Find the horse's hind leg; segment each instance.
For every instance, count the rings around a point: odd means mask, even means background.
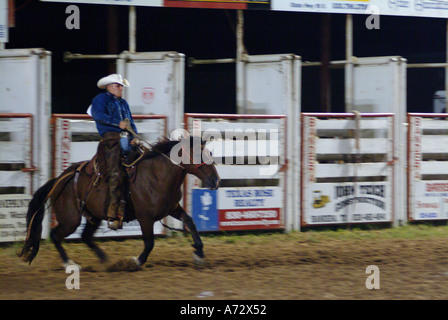
[[[205,256],[203,250],[203,244],[199,235],[194,221],[186,212],[179,204],[174,212],[170,215],[175,218],[181,220],[185,223],[189,230],[194,242],[192,246],[195,250],[193,256],[195,262],[200,264],[204,262],[203,261]]]
[[[50,237],[55,246],[58,251],[60,256],[63,261],[63,266],[66,267],[71,264],[74,264],[68,257],[66,252],[62,245],[62,241],[63,241],[65,236],[63,232],[63,230],[60,225],[59,225],[52,229],[50,233]]]
[[[93,236],[95,232],[98,228],[102,220],[96,218],[92,218],[91,220],[86,223],[82,234],[82,241],[87,244],[88,247],[94,251],[101,261],[101,262],[105,262],[108,261],[107,256],[103,250],[97,246],[95,242],[93,240]]]

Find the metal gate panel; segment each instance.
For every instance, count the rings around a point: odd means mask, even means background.
[[[446,151],[448,147],[448,115],[445,113],[436,114],[432,113],[408,113],[408,162],[409,166],[408,175],[408,218],[412,221],[435,220],[448,220],[448,157]]]
[[[207,142],[206,146],[212,153],[219,174],[222,180],[222,186],[217,190],[209,190],[201,187],[201,181],[190,175],[186,177],[184,197],[184,205],[187,211],[193,216],[200,231],[248,230],[263,229],[284,229],[286,224],[286,199],[287,195],[286,172],[286,115],[237,115],[215,114],[186,114],[185,119],[186,128],[190,135],[200,136]]]
[[[130,87],[124,91],[124,97],[128,102],[134,114],[162,114],[167,116],[168,122],[168,132],[182,127],[184,108],[184,77],[185,55],[175,52],[155,52],[137,53],[123,52],[117,61],[117,71],[130,81]]]
[[[59,175],[73,163],[85,160],[89,160],[95,155],[100,138],[93,120],[90,116],[84,115],[54,114],[53,119],[54,127],[53,174],[55,177]],[[144,139],[150,142],[156,142],[158,138],[167,134],[167,123],[166,116],[162,115],[134,115],[133,117],[139,133]],[[95,237],[112,237],[135,236],[141,235],[141,229],[137,220],[124,223],[123,229],[115,231],[109,230],[104,220],[95,234]],[[83,216],[81,224],[73,234],[68,237],[70,239],[80,239],[86,221]],[[155,223],[154,228],[155,234],[165,234],[166,230],[160,223]]]
[[[359,114],[302,113],[302,168],[301,181],[302,199],[301,203],[302,221],[302,226],[358,223],[393,222],[395,206],[393,201],[395,194],[394,167],[394,114]]]

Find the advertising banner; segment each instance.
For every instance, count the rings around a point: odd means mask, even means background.
[[[400,0],[396,1],[374,0],[361,0],[357,1],[349,0],[293,0],[289,1],[279,0],[272,0],[272,10],[288,11],[307,12],[339,13],[350,14],[364,14],[410,16],[448,18],[448,2],[436,0]]]
[[[25,240],[26,235],[26,216],[29,202],[32,197],[31,195],[19,194],[9,194],[7,195],[0,195],[0,242],[17,241]]]
[[[322,183],[314,184],[313,188],[308,188],[305,200],[304,207],[305,212],[304,217],[306,224],[310,225],[323,224],[354,223],[386,222],[391,220],[390,213],[390,201],[391,195],[389,182],[361,182],[359,183]]]
[[[193,198],[193,217],[199,231],[249,230],[260,229],[275,229],[283,227],[282,211],[283,199],[282,189],[279,187],[246,187],[242,188],[222,188],[218,190],[194,189],[192,194]]]
[[[414,186],[413,211],[415,220],[433,220],[448,219],[448,181],[427,181],[423,182],[414,182]]]
[[[121,5],[134,6],[143,6],[166,7],[198,8],[219,9],[270,9],[270,0],[193,0],[81,0],[77,1],[69,0],[40,0],[46,2],[66,2],[75,4],[79,3],[92,4]],[[8,1],[6,0],[0,0],[0,1]]]
[[[192,193],[193,203],[193,217],[198,231],[219,231],[218,219],[217,200],[217,190],[199,189],[193,189]]]
[[[97,4],[116,5],[139,6],[163,6],[163,0],[80,0],[76,1],[70,0],[42,0],[40,1],[49,2],[65,2],[74,4],[78,4],[82,3],[87,4]]]
[[[408,218],[411,220],[448,220],[448,181],[446,177],[447,168],[446,147],[448,144],[448,139],[446,121],[446,114],[442,113],[438,114],[431,113],[425,114],[416,114],[408,113],[408,120],[409,125],[408,130]]]
[[[270,0],[226,0],[222,1],[216,0],[164,0],[164,7],[173,7],[196,8],[221,9],[270,9]]]
[[[0,43],[3,42],[8,42],[8,0],[0,0]]]

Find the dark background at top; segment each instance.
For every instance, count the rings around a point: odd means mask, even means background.
[[[128,49],[128,7],[79,4],[81,22],[79,30],[69,30],[65,27],[67,3],[52,3],[22,0],[16,2],[16,26],[10,29],[10,39],[5,48],[27,48],[40,47],[52,52],[52,113],[84,113],[94,95],[101,91],[95,87],[98,79],[113,70],[113,63],[103,60],[78,60],[63,63],[63,52],[90,54],[119,53]],[[236,23],[236,10],[188,9],[148,7],[137,7],[137,52],[164,51],[177,51],[195,59],[234,58],[236,49],[234,28]],[[408,59],[408,63],[425,62],[445,62],[446,38],[446,19],[380,16],[380,30],[368,30],[365,26],[366,15],[354,15],[354,55],[360,57],[398,55]],[[321,61],[321,28],[324,15],[306,13],[245,10],[244,36],[247,52],[252,55],[263,54],[293,53],[301,56],[303,61]],[[235,113],[235,64],[187,67],[185,71],[185,112]],[[431,112],[434,91],[443,90],[445,73],[443,68],[431,69],[408,69],[407,89],[407,105],[410,112]],[[302,72],[302,111],[320,111],[320,84],[318,67],[303,67]],[[345,15],[331,14],[331,60],[345,60]],[[343,70],[332,70],[331,78],[332,98],[332,112],[344,111],[344,97]],[[109,32],[113,14],[116,14],[116,32]]]

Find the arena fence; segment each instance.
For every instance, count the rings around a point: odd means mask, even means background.
[[[437,220],[448,220],[448,157],[445,151],[448,147],[448,113],[434,114],[408,113],[407,161],[398,162],[395,115],[391,113],[302,113],[300,121],[301,130],[298,145],[301,151],[300,159],[296,159],[287,140],[287,117],[283,115],[245,115],[185,114],[185,130],[207,140],[207,147],[211,150],[222,181],[221,189],[215,190],[202,189],[200,181],[189,174],[184,185],[184,207],[194,218],[200,231],[211,231],[271,229],[287,230],[287,222],[300,219],[300,226],[328,225],[362,223],[394,223],[397,207],[406,208],[408,221]],[[31,194],[41,186],[33,184],[33,172],[42,170],[32,161],[36,153],[33,149],[33,116],[29,114],[10,114],[0,114],[0,242],[22,240],[25,235],[26,213]],[[53,176],[57,176],[72,163],[92,158],[96,151],[99,139],[93,119],[86,115],[59,115],[52,117],[53,129]],[[152,142],[167,134],[167,121],[164,115],[136,115],[135,120],[140,133],[147,140]],[[142,234],[135,220],[120,231],[109,231],[104,224],[95,236],[102,237],[133,236]],[[292,194],[287,181],[290,177],[291,163],[300,164],[300,186],[298,194]],[[407,172],[407,189],[397,184],[397,172]],[[288,210],[287,203],[290,197],[300,200],[300,210]],[[158,223],[155,228],[156,234],[166,234],[167,230]],[[402,204],[396,200],[398,194],[408,201]],[[44,220],[44,238],[48,229],[48,220]],[[167,225],[182,226],[168,220]],[[71,238],[78,238],[80,234],[78,230]]]
[[[91,117],[87,115],[53,114],[53,126],[53,176],[57,176],[61,173],[73,163],[84,160],[89,160],[95,155],[100,138],[95,123]],[[133,115],[140,136],[151,143],[157,141],[157,139],[167,134],[167,120],[165,115]],[[94,237],[116,237],[141,235],[140,227],[137,221],[132,221],[124,224],[123,229],[114,231],[107,228],[106,222],[102,222]],[[86,221],[83,216],[82,225],[68,238],[73,239],[79,239]],[[155,234],[163,234],[167,231],[160,223],[156,223],[154,227]]]
[[[409,113],[408,116],[408,185],[408,218],[410,221],[433,220],[448,220],[448,152],[448,113],[442,113],[438,114],[430,113]]]
[[[287,148],[286,133],[286,116],[280,115],[234,115],[212,114],[185,114],[185,129],[191,134],[202,137],[207,142],[206,146],[211,151],[219,174],[222,180],[221,187],[217,190],[210,190],[202,188],[201,183],[196,177],[187,176],[184,195],[184,200],[187,211],[191,213],[196,222],[199,231],[253,230],[258,229],[283,229],[285,225],[286,171],[286,152]]]
[[[327,113],[302,113],[302,127],[301,210],[301,226],[357,223],[392,222],[394,211],[393,197],[394,193],[394,181],[393,177],[394,163],[394,127],[393,114],[353,113],[331,114]]]
[[[33,182],[32,175],[36,169],[33,162],[33,116],[30,114],[8,114],[0,114],[0,242],[24,240],[25,236],[24,229],[26,225],[26,214],[31,195],[35,188]]]

